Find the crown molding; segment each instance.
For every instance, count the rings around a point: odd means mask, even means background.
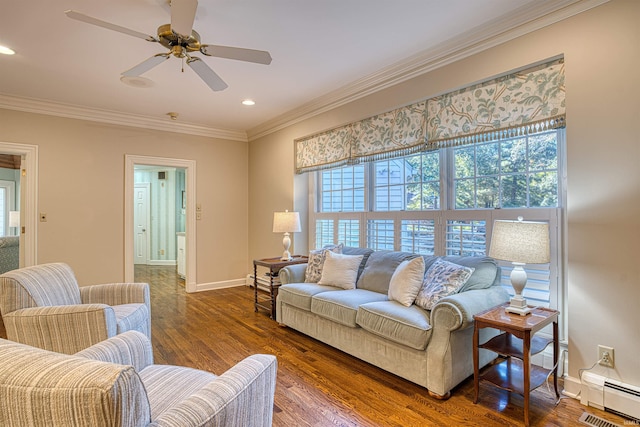
[[[59,103],[38,99],[21,97],[5,94],[0,94],[0,108],[19,111],[90,121],[155,130],[165,131],[244,142],[248,141],[246,132],[241,131],[218,129],[205,126],[159,119],[154,117],[124,113],[75,105]]]
[[[468,31],[453,39],[406,59],[315,99],[247,131],[249,141],[255,140],[297,123],[413,78],[537,30],[606,3],[611,0],[544,0],[534,2],[505,16]]]

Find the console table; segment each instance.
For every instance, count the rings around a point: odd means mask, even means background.
[[[270,317],[275,320],[276,316],[276,299],[280,282],[278,276],[281,269],[289,265],[299,264],[308,262],[308,257],[304,256],[296,255],[290,260],[281,260],[280,257],[273,258],[259,259],[253,261],[254,267],[254,302],[255,312],[258,312],[259,308],[267,309],[270,313]],[[259,295],[258,288],[258,266],[268,269],[269,286],[268,295]]]
[[[473,344],[475,403],[479,400],[479,380],[484,380],[500,388],[523,395],[524,399],[524,425],[529,427],[529,393],[544,383],[552,372],[556,397],[560,398],[557,382],[557,364],[559,348],[558,327],[559,311],[546,308],[535,308],[531,314],[525,316],[505,312],[508,303],[474,315],[474,329]],[[479,348],[491,350],[506,358],[503,361],[490,366],[481,376],[479,372]],[[550,370],[531,364],[530,357],[541,352],[553,342],[553,353],[554,367]],[[479,343],[479,330],[488,327],[497,329],[504,332],[483,343]],[[553,338],[534,336],[538,331],[549,324],[553,324]]]

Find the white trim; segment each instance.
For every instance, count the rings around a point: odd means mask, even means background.
[[[134,168],[136,164],[158,166],[166,166],[186,169],[186,228],[185,232],[186,238],[186,269],[185,288],[187,292],[197,292],[196,273],[196,183],[196,160],[188,160],[146,156],[132,155],[125,155],[125,188],[124,195],[125,199],[124,238],[124,260],[125,282],[132,282],[134,278],[134,269],[133,238],[134,225],[133,220],[133,210]]]
[[[21,229],[24,227],[25,233],[20,232],[21,240],[21,251],[20,267],[36,265],[37,261],[38,205],[38,146],[27,144],[4,142],[0,142],[0,152],[7,154],[18,155],[22,156],[21,175],[21,183],[20,185],[23,197],[21,197],[22,222]]]
[[[39,114],[43,114],[61,117],[142,128],[165,131],[246,142],[248,141],[245,131],[219,129],[206,126],[173,121],[159,118],[94,108],[77,105],[59,103],[47,100],[0,94],[0,108]]]
[[[242,279],[236,279],[224,281],[204,283],[202,284],[197,284],[196,287],[195,292],[199,292],[204,291],[222,289],[242,286],[246,286],[246,278]]]
[[[177,262],[174,260],[148,260],[146,265],[155,266],[176,266]]]

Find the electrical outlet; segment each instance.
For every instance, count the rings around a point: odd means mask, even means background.
[[[598,358],[600,365],[612,368],[615,366],[614,349],[611,347],[600,345],[598,345]]]

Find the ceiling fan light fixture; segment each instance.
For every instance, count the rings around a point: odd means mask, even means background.
[[[255,105],[255,101],[251,99],[246,99],[242,101],[242,104],[246,106],[251,106]]]
[[[15,51],[8,47],[0,45],[0,54],[10,55],[14,55],[15,53]]]
[[[120,76],[120,80],[122,83],[132,87],[139,88],[148,88],[154,86],[155,84],[153,81],[147,78],[138,76]]]

